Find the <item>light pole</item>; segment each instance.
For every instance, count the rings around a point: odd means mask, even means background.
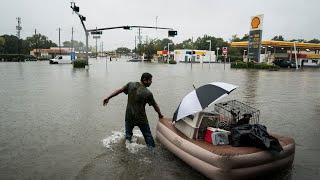
[[[216,62],[218,62],[218,52],[220,48],[218,46],[216,49],[217,52],[216,55],[217,53]]]
[[[163,54],[163,64],[165,61],[165,56]],[[163,50],[166,51],[164,50],[168,47],[166,46],[165,45]]]
[[[168,60],[171,60],[169,59],[170,55],[170,49],[169,48],[170,44],[172,45],[174,43],[169,43],[168,44]]]
[[[209,42],[209,51],[210,55],[209,64],[209,69],[210,69],[211,55],[211,40],[207,40],[206,42]]]
[[[265,49],[264,53],[265,57],[264,55],[264,61],[267,62],[267,56],[266,55],[267,51],[267,47],[262,46],[264,47],[261,48]]]
[[[297,57],[297,53],[296,49],[297,51],[296,46],[296,41],[294,41],[294,45],[295,57],[296,65],[296,69],[298,69],[298,63]]]

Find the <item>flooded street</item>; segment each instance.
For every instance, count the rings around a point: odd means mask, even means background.
[[[5,62],[0,62],[0,179],[179,179],[207,179],[202,175],[194,170],[167,150],[158,142],[155,152],[149,152],[145,145],[143,137],[136,126],[133,144],[124,144],[124,120],[127,96],[122,94],[110,100],[108,107],[102,106],[102,100],[116,89],[121,87],[130,81],[139,81],[142,72],[150,72],[153,76],[153,83],[149,88],[153,93],[165,117],[172,117],[182,98],[196,87],[215,81],[226,82],[240,87],[221,101],[236,99],[260,110],[260,123],[267,127],[268,131],[280,133],[294,138],[296,142],[296,152],[293,167],[268,177],[268,179],[318,179],[320,175],[320,142],[318,138],[320,134],[320,68],[290,69],[283,69],[276,71],[237,69],[230,69],[230,65],[214,64],[192,64],[181,63],[174,65],[169,64],[134,62],[127,62],[123,59],[106,63],[105,59],[90,59],[90,69],[74,69],[71,64],[61,65],[49,65],[48,61],[40,62],[9,63]],[[154,138],[158,116],[151,106],[146,108],[150,125]]]

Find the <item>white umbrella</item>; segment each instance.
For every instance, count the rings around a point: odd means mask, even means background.
[[[175,112],[173,117],[173,121],[177,121],[187,116],[198,112],[201,111],[212,104],[231,93],[233,90],[237,88],[237,86],[231,84],[220,82],[211,82],[213,83],[206,84],[194,90],[184,97],[181,102],[179,106]]]

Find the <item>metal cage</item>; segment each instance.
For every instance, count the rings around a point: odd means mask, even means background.
[[[254,124],[259,123],[259,119],[260,111],[250,106],[236,100],[229,100],[231,101],[223,102],[215,104],[215,111],[219,113],[219,123],[217,124],[218,128],[224,129],[226,130],[230,130],[234,127],[241,124],[245,124],[249,123],[250,124]]]

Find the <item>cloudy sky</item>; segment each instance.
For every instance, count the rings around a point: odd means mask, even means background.
[[[250,17],[259,14],[264,14],[263,31],[263,39],[267,40],[277,35],[283,35],[285,39],[304,39],[309,40],[315,38],[320,39],[320,0],[263,0],[163,0],[74,0],[80,8],[80,14],[86,16],[87,20],[84,25],[89,29],[128,25],[151,26],[156,26],[156,19],[159,27],[167,27],[172,28],[178,31],[178,36],[171,39],[177,44],[188,38],[196,38],[205,34],[229,40],[232,35],[236,34],[240,37],[249,32]],[[85,35],[79,19],[76,14],[73,14],[70,5],[70,0],[0,0],[0,35],[7,34],[16,34],[17,17],[21,17],[22,21],[21,39],[33,35],[36,28],[38,33],[45,35],[58,44],[59,40],[59,33],[58,28],[62,28],[61,35],[61,42],[66,41],[71,39],[71,28],[74,27],[74,39],[80,41],[85,42]],[[134,29],[130,31],[120,29],[114,30],[104,31],[102,36],[98,43],[103,41],[104,45],[104,49],[111,50],[120,46],[124,46],[130,48],[134,48],[135,42],[135,38],[138,34],[138,29]],[[147,38],[157,38],[161,39],[167,37],[167,30],[142,29],[142,33],[143,39]],[[95,41],[90,37],[90,45],[95,45]]]

